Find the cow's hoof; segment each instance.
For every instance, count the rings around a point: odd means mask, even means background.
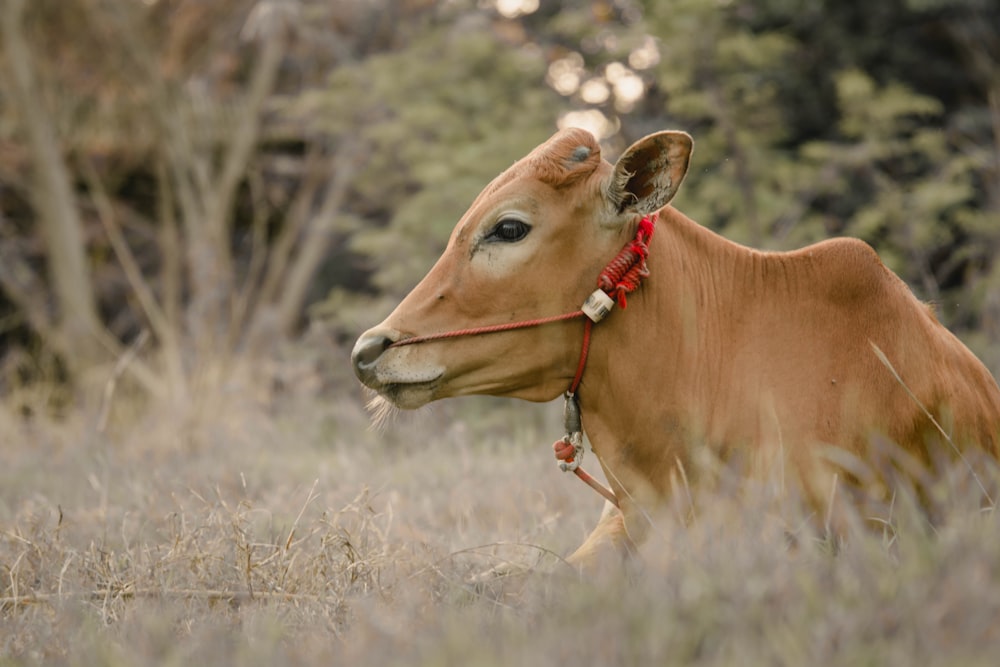
[[[505,579],[518,577],[523,578],[532,571],[532,568],[522,564],[505,562],[482,572],[474,575],[467,580],[467,584],[474,587],[492,584]]]
[[[521,597],[526,587],[528,581],[534,573],[533,569],[525,565],[509,562],[505,562],[487,570],[474,575],[468,578],[465,583],[469,591],[475,595],[496,600],[509,600]]]
[[[535,567],[514,563],[503,563],[466,579],[466,590],[469,595],[482,599],[484,598],[505,605],[520,606],[550,599],[567,585],[579,582],[580,572],[564,563],[554,568],[547,566]]]

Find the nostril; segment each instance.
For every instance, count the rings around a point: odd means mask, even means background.
[[[375,336],[366,336],[359,339],[356,345],[352,356],[355,366],[362,368],[368,368],[375,364],[384,351],[393,343],[388,337],[377,335]]]
[[[392,344],[394,340],[383,334],[370,332],[361,336],[356,343],[351,356],[354,369],[356,374],[363,383],[371,377],[373,369],[378,360],[387,348]]]

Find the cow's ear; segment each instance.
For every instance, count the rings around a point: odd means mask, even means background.
[[[623,153],[615,165],[607,193],[609,201],[618,213],[633,211],[642,215],[647,215],[665,206],[675,195],[687,171],[694,140],[686,133],[677,131],[663,131],[646,136],[636,142]]]

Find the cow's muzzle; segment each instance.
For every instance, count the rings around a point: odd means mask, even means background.
[[[365,333],[357,340],[351,355],[352,364],[355,374],[362,383],[371,388],[378,390],[382,384],[379,380],[376,372],[379,360],[383,354],[396,340],[385,330],[372,329]]]

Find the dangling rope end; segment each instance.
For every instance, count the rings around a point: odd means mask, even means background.
[[[596,480],[582,469],[578,467],[574,472],[582,481],[586,483],[617,508],[620,509],[619,501],[613,491]]]
[[[659,214],[657,211],[652,214],[645,216],[640,220],[637,235],[641,234],[644,241],[648,241],[651,237]]]

